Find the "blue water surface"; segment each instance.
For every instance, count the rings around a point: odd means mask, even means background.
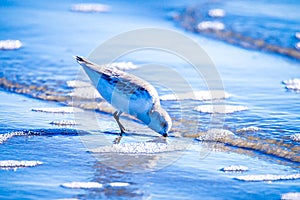
[[[221,19],[233,29],[250,37],[267,39],[270,43],[285,47],[293,47],[297,41],[293,34],[299,30],[300,5],[298,1],[241,1],[235,0],[225,1],[193,1],[189,2],[173,1],[126,2],[120,1],[100,1],[111,7],[111,11],[106,13],[83,13],[70,11],[71,4],[83,2],[77,0],[51,1],[29,1],[5,0],[0,2],[0,40],[17,39],[25,45],[20,49],[12,51],[0,51],[0,77],[22,85],[46,86],[48,92],[56,92],[68,93],[71,89],[66,86],[66,81],[75,80],[80,68],[74,60],[73,55],[87,56],[97,46],[117,34],[139,28],[155,27],[175,30],[193,39],[204,49],[212,60],[221,76],[225,90],[233,96],[226,101],[230,104],[249,106],[248,111],[226,115],[224,127],[232,131],[249,126],[259,127],[262,131],[252,134],[261,140],[282,141],[298,148],[300,143],[290,141],[290,136],[300,132],[299,117],[300,112],[299,93],[286,90],[281,81],[299,77],[300,71],[299,61],[263,52],[243,49],[185,31],[168,18],[170,12],[177,11],[191,5],[203,4],[208,8],[221,8],[225,10],[228,17]],[[280,199],[281,195],[288,192],[300,192],[299,180],[288,180],[261,182],[245,182],[234,179],[241,175],[274,174],[286,175],[299,173],[299,163],[277,157],[263,152],[235,147],[231,149],[213,147],[208,150],[201,142],[191,139],[190,149],[180,152],[180,157],[165,167],[158,170],[137,173],[118,170],[98,160],[81,141],[86,135],[72,134],[76,127],[60,127],[49,124],[55,120],[70,120],[74,118],[74,114],[60,114],[33,112],[32,108],[47,107],[63,107],[63,103],[44,101],[32,98],[30,92],[22,95],[13,93],[8,87],[0,87],[0,133],[4,134],[25,131],[47,132],[40,135],[15,136],[0,144],[0,160],[38,160],[44,164],[34,167],[4,170],[0,169],[0,199],[62,199],[66,198],[87,199]],[[189,65],[163,56],[146,54],[141,56],[132,56],[124,57],[129,61],[140,63],[159,62],[168,63],[176,69],[181,70]],[[115,133],[118,129],[111,115],[91,112],[101,121],[101,134],[106,131]],[[70,182],[88,182],[90,181],[102,183],[106,187],[95,189],[79,189],[63,188],[62,184]],[[228,165],[243,165],[248,167],[250,171],[242,173],[225,173],[219,170]],[[110,182],[123,182],[130,184],[126,187],[107,187]],[[129,134],[124,141],[136,141],[138,137],[134,137]],[[200,119],[210,119],[209,115],[202,113]],[[199,81],[186,71],[196,85]],[[205,149],[204,156],[198,150]],[[116,135],[107,135],[109,139]]]

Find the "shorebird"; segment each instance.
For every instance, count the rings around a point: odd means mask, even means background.
[[[156,132],[166,137],[172,126],[172,121],[169,115],[161,106],[158,94],[155,88],[148,82],[132,74],[113,68],[98,65],[83,57],[75,56],[76,60],[83,68],[95,87],[104,99],[113,106],[117,110],[112,114],[120,129],[120,137],[126,131],[120,120],[120,116],[122,113],[126,113],[140,120],[150,128]]]

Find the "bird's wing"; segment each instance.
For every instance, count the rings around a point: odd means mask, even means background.
[[[159,97],[157,92],[155,88],[151,84],[144,80],[131,74],[122,71],[117,69],[101,66],[91,62],[85,58],[77,56],[76,59],[79,64],[83,66],[89,77],[92,81],[97,89],[100,93],[107,101],[111,103],[112,92],[117,93],[119,97],[123,97],[141,103],[145,103],[149,106],[155,104],[159,104]]]

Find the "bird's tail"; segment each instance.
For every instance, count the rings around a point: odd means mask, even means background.
[[[79,56],[74,56],[74,57],[78,63],[82,66],[84,70],[92,82],[95,87],[97,87],[99,80],[100,79],[102,74],[103,74],[102,67],[90,61],[86,58]]]

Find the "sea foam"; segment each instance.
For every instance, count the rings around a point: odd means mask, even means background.
[[[300,192],[290,192],[288,193],[282,194],[281,196],[281,200],[299,200],[300,198]]]
[[[256,132],[261,130],[259,127],[251,126],[247,127],[244,127],[240,129],[239,128],[236,132],[238,133],[247,132]]]
[[[108,12],[110,11],[110,7],[107,5],[95,3],[81,3],[79,4],[73,4],[70,9],[72,10],[70,11],[83,12]]]
[[[73,126],[79,124],[74,120],[63,120],[59,121],[53,121],[49,123],[51,124],[61,126]]]
[[[221,171],[228,172],[241,172],[248,171],[249,169],[248,167],[240,165],[231,165],[220,169]]]
[[[18,49],[22,47],[22,44],[20,40],[0,40],[0,50],[13,50]]]
[[[211,9],[208,11],[208,15],[211,17],[220,18],[225,16],[226,14],[226,12],[222,9]]]
[[[173,94],[169,94],[163,95],[159,98],[162,100],[166,100],[164,101],[171,100],[198,100],[202,101],[220,99],[225,99],[230,97],[231,95],[228,93],[224,91],[220,90],[213,90],[211,91],[205,90],[201,91],[197,91],[185,93],[179,94],[177,95]]]
[[[86,189],[101,188],[103,187],[103,184],[96,182],[68,182],[61,185],[61,186],[66,188],[81,189]]]
[[[300,142],[300,134],[293,134],[295,135],[291,135],[290,138],[292,140],[296,142]]]
[[[168,152],[178,150],[182,150],[186,147],[183,145],[175,145],[163,143],[151,142],[138,142],[134,143],[130,143],[114,144],[111,146],[105,146],[101,147],[91,150],[93,153],[114,153],[133,154],[151,154],[164,152]]]
[[[277,175],[268,174],[264,175],[248,175],[235,177],[235,179],[245,181],[272,181],[289,180],[293,180],[300,179],[300,174],[282,175]]]
[[[292,90],[300,91],[300,79],[298,78],[293,78],[295,79],[291,79],[282,81],[282,82],[285,86],[287,89]]]
[[[216,142],[229,137],[233,137],[234,135],[234,133],[228,130],[222,129],[211,129],[209,130],[205,133],[204,134],[199,136],[197,139],[197,140],[204,141],[211,141]]]
[[[38,161],[30,161],[22,160],[24,161],[12,160],[1,160],[0,163],[0,168],[5,169],[13,169],[27,167],[32,167],[43,164],[42,162]]]
[[[215,21],[204,21],[200,22],[197,26],[197,27],[200,31],[207,30],[216,30],[220,31],[225,29],[225,25],[221,22]]]
[[[204,113],[213,113],[228,114],[241,111],[248,110],[249,108],[245,106],[226,105],[225,105],[202,105],[194,108],[194,110]]]
[[[65,114],[70,113],[83,112],[83,110],[78,108],[70,107],[56,107],[52,108],[33,108],[32,111],[39,112],[54,113],[60,113]]]

